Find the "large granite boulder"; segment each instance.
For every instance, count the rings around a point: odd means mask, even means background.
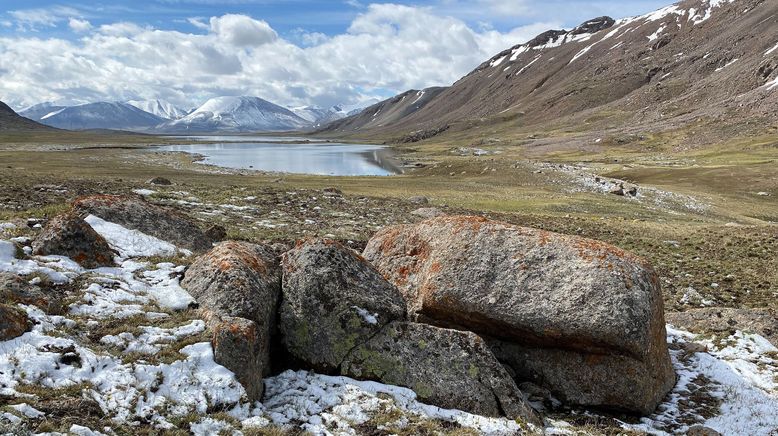
[[[110,247],[107,241],[76,213],[70,212],[58,216],[48,222],[43,230],[32,243],[33,253],[37,255],[60,255],[69,257],[85,268],[94,268],[113,265],[113,259],[116,254]]]
[[[558,397],[572,404],[609,408],[649,414],[676,382],[667,348],[661,291],[656,274],[647,262],[631,254],[602,242],[511,225],[478,217],[448,216],[431,219],[417,224],[384,228],[368,242],[363,255],[403,292],[412,317],[441,325],[463,328],[491,338],[499,358],[512,367],[519,381],[530,381],[548,388]]]
[[[0,304],[0,341],[7,341],[18,337],[30,330],[32,325],[25,312],[17,307],[5,304]]]
[[[384,327],[380,332],[350,352],[342,364],[342,373],[353,378],[377,380],[383,383],[407,387],[415,391],[420,401],[445,408],[457,409],[484,416],[518,418],[533,424],[541,423],[508,373],[494,356],[481,338],[474,333],[447,329],[410,322],[392,322]]]
[[[354,347],[363,343],[378,332],[383,326],[392,321],[405,319],[405,305],[400,292],[383,278],[379,272],[355,252],[333,241],[325,240],[308,240],[285,254],[282,261],[283,277],[283,296],[279,314],[279,326],[282,344],[294,359],[320,372],[331,373],[336,371],[345,357]]]
[[[269,247],[244,242],[228,241],[219,244],[211,250],[195,260],[186,272],[181,284],[197,301],[200,306],[218,316],[239,317],[249,319],[269,328],[273,326],[280,292],[281,274],[277,255]]]
[[[235,373],[251,400],[260,400],[263,392],[263,377],[269,374],[271,340],[276,328],[276,311],[280,293],[281,277],[277,254],[269,247],[242,242],[228,241],[219,244],[207,253],[199,257],[188,269],[181,284],[197,301],[204,312],[213,333],[212,343],[216,361]]]
[[[142,232],[180,247],[195,251],[204,251],[210,249],[213,242],[197,224],[190,218],[174,210],[152,204],[139,197],[131,196],[95,195],[77,199],[74,203],[74,210],[83,215],[94,215],[106,221],[118,224],[124,227]]]

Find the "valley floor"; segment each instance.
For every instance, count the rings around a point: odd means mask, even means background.
[[[338,178],[231,171],[203,166],[180,154],[158,153],[146,148],[91,148],[23,146],[0,146],[0,239],[25,244],[38,230],[27,225],[57,214],[75,197],[95,193],[139,194],[153,202],[177,207],[197,218],[225,226],[231,239],[291,241],[305,236],[324,236],[337,239],[357,249],[382,225],[419,221],[432,207],[446,213],[478,214],[518,224],[604,240],[648,258],[660,274],[669,320],[673,313],[733,309],[747,319],[753,312],[778,309],[778,151],[757,141],[744,148],[700,152],[640,154],[620,147],[585,155],[558,148],[542,151],[548,145],[496,141],[475,145],[462,143],[421,145],[400,150],[400,157],[411,169],[403,176]],[[508,434],[521,430],[516,423],[441,410],[416,403],[410,390],[300,372],[280,373],[268,381],[267,396],[261,405],[245,403],[232,374],[215,364],[201,322],[191,310],[180,310],[189,301],[175,278],[190,259],[183,253],[136,235],[126,246],[121,268],[85,271],[66,259],[30,258],[20,263],[6,245],[0,245],[0,267],[43,280],[63,294],[65,309],[60,317],[43,314],[31,307],[25,309],[40,322],[32,332],[0,346],[0,430],[93,434],[79,426],[106,433],[137,434],[159,424],[206,434],[234,429],[250,434],[284,434],[280,427],[291,423],[313,433],[346,431],[358,434]],[[778,327],[753,323],[714,329],[703,322],[688,333],[681,325],[667,329],[679,383],[654,415],[643,419],[566,410],[549,413],[545,431],[551,434],[606,434],[683,431],[693,424],[704,424],[726,434],[774,434],[778,427],[778,351],[775,347]],[[636,196],[609,193],[620,183],[637,186]],[[173,180],[172,186],[147,185],[146,180],[159,176]],[[57,363],[69,352],[81,356],[78,365]]]

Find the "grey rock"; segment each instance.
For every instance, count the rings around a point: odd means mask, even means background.
[[[113,223],[148,234],[190,250],[199,251],[204,251],[212,248],[212,242],[192,219],[176,211],[149,203],[141,198],[128,196],[95,195],[77,199],[74,203],[74,209],[83,215],[91,214]]]
[[[701,425],[693,425],[685,432],[686,436],[722,436],[721,433],[711,428]]]
[[[662,296],[656,273],[647,262],[627,252],[601,242],[506,224],[479,217],[448,216],[429,220],[413,225],[396,226],[383,229],[368,242],[363,255],[389,280],[397,285],[406,299],[410,316],[440,325],[464,328],[517,347],[506,347],[499,356],[510,363],[519,381],[532,381],[545,387],[571,404],[650,413],[676,382],[667,349]],[[620,374],[602,383],[590,382],[579,388],[565,381],[568,376],[584,379],[588,367],[580,362],[591,363],[591,376]],[[544,374],[540,381],[532,374]]]
[[[28,280],[11,273],[0,273],[0,301],[8,303],[31,305],[35,306],[51,314],[58,314],[62,311],[61,301],[58,296],[45,292],[38,286],[30,284]]]
[[[427,219],[445,215],[441,210],[433,207],[427,207],[421,208],[415,210],[411,212],[411,214],[417,216]]]
[[[146,182],[147,184],[158,185],[167,186],[172,185],[172,183],[169,179],[162,177],[154,177]]]
[[[48,222],[45,228],[36,238],[32,244],[33,253],[39,255],[59,255],[69,257],[85,268],[94,268],[113,265],[113,259],[116,254],[110,247],[107,241],[100,235],[87,223],[75,213],[69,212],[58,216]]]
[[[354,378],[375,380],[385,383],[407,387],[417,393],[419,401],[445,408],[462,410],[483,416],[518,418],[536,425],[540,422],[511,377],[493,355],[482,339],[474,333],[447,329],[410,322],[392,322],[363,345],[354,349],[343,362],[342,369],[343,374]]]
[[[17,307],[5,304],[0,304],[0,341],[7,341],[18,337],[30,330],[32,325],[25,312]]]
[[[388,322],[405,319],[405,305],[399,291],[382,277],[380,273],[355,252],[331,240],[310,240],[300,244],[294,249],[284,254],[282,262],[283,276],[283,295],[280,311],[279,329],[282,343],[292,357],[320,372],[331,373],[336,371],[345,357],[354,347],[363,343],[379,331]]]
[[[197,301],[201,307],[212,312],[217,316],[238,317],[245,318],[256,322],[260,328],[272,329],[274,325],[275,313],[280,293],[281,278],[277,255],[268,247],[243,242],[227,241],[219,244],[211,250],[195,260],[186,272],[181,284]]]
[[[227,237],[227,230],[223,226],[219,225],[211,225],[205,232],[206,237],[213,242],[217,242],[225,240]]]
[[[215,361],[235,373],[237,379],[245,389],[250,401],[261,401],[264,390],[263,377],[268,375],[270,370],[270,352],[269,348],[270,338],[268,329],[261,328],[256,322],[244,318],[234,317],[225,317],[214,323],[212,328],[213,332],[212,343]]]

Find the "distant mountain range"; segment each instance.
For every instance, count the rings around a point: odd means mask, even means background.
[[[321,127],[332,121],[346,117],[359,110],[347,111],[340,106],[334,106],[326,109],[314,106],[307,106],[288,109],[257,97],[219,97],[211,99],[198,108],[189,112],[163,100],[116,102],[100,102],[71,106],[64,106],[51,103],[42,103],[20,110],[19,115],[49,126],[71,130],[110,129],[154,133],[236,133],[270,131],[307,130]]]
[[[41,107],[34,106],[31,110],[20,111],[20,115],[33,119],[49,126],[71,130],[104,129],[112,129],[138,131],[146,131],[151,130],[164,123],[168,120],[145,111],[126,103],[114,102],[97,102],[75,106],[63,107],[50,106],[44,111],[45,106]]]

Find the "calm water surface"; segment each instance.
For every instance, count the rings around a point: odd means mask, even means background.
[[[385,176],[401,173],[392,159],[389,150],[382,146],[374,145],[331,143],[322,144],[310,143],[281,144],[270,142],[226,142],[211,144],[190,144],[165,146],[158,148],[163,151],[175,151],[192,153],[204,156],[202,163],[230,168],[259,170],[277,172],[323,175],[346,176],[368,175],[373,176]],[[199,137],[203,140],[219,141],[218,137]]]

